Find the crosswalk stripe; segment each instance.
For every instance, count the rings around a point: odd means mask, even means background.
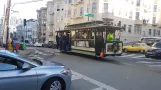
[[[137,54],[132,54],[128,55],[120,56],[121,57],[126,57],[131,56],[135,56]]]
[[[103,90],[100,86],[99,88],[91,89],[94,90]]]
[[[139,63],[152,64],[157,64],[161,63],[161,62],[152,62],[144,61],[140,61],[135,63]]]
[[[161,67],[161,65],[147,65],[150,67]]]
[[[146,56],[142,55],[141,56],[131,57],[132,58],[141,58]]]

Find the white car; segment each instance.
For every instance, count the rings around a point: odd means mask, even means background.
[[[37,42],[33,45],[36,47],[42,47],[42,43],[39,43]]]

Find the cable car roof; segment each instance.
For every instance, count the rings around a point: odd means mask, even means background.
[[[100,28],[104,27],[109,28],[111,28],[115,30],[120,30],[124,28],[116,26],[103,25],[99,25],[97,26],[92,26],[88,27],[76,28],[70,29],[72,30],[76,30],[85,29],[89,29]]]
[[[74,26],[79,25],[84,25],[89,24],[96,23],[100,24],[105,22],[101,21],[97,20],[99,21],[88,21],[86,22],[73,24],[65,26],[66,27]]]

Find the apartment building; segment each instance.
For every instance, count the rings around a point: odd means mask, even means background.
[[[125,28],[125,29],[116,33],[116,37],[120,37],[120,38],[122,41],[126,39],[130,42],[135,41],[139,41],[137,40],[141,38],[139,37],[148,37],[161,36],[160,31],[161,33],[161,27],[160,29],[161,23],[160,25],[161,12],[160,7],[161,9],[161,0],[65,0],[65,6],[64,4],[65,14],[65,21],[64,19],[65,25],[77,23],[90,21],[93,20],[100,20],[105,22],[114,26],[120,26]],[[90,17],[84,16],[84,13],[89,13],[94,14],[94,17]]]
[[[19,24],[21,25],[17,25],[16,28],[16,38],[19,40],[23,40],[24,32],[24,28],[23,24]]]
[[[30,19],[26,21],[25,32],[24,36],[25,34],[25,39],[28,40],[33,41],[31,42],[36,42],[37,36],[37,20],[33,19]]]
[[[41,42],[45,42],[47,37],[48,37],[46,33],[47,32],[46,29],[47,13],[47,7],[44,7],[40,8],[38,11],[37,9],[37,13],[38,27],[38,38],[39,40],[37,41]]]
[[[54,30],[53,31],[54,27],[54,1],[48,1],[47,4],[47,16],[46,29],[47,33],[46,31],[47,36],[48,37],[46,37],[48,41],[52,41],[51,40],[53,41],[54,36],[53,38],[54,34],[53,36]]]
[[[64,9],[64,0],[55,0],[47,2],[47,20],[46,25],[47,23],[46,29],[47,27],[47,32],[46,32],[48,37],[47,37],[46,41],[56,41],[56,35],[55,31],[62,30],[64,29],[64,14],[65,16]]]

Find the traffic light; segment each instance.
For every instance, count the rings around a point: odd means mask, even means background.
[[[24,19],[24,26],[26,26],[26,19]]]

